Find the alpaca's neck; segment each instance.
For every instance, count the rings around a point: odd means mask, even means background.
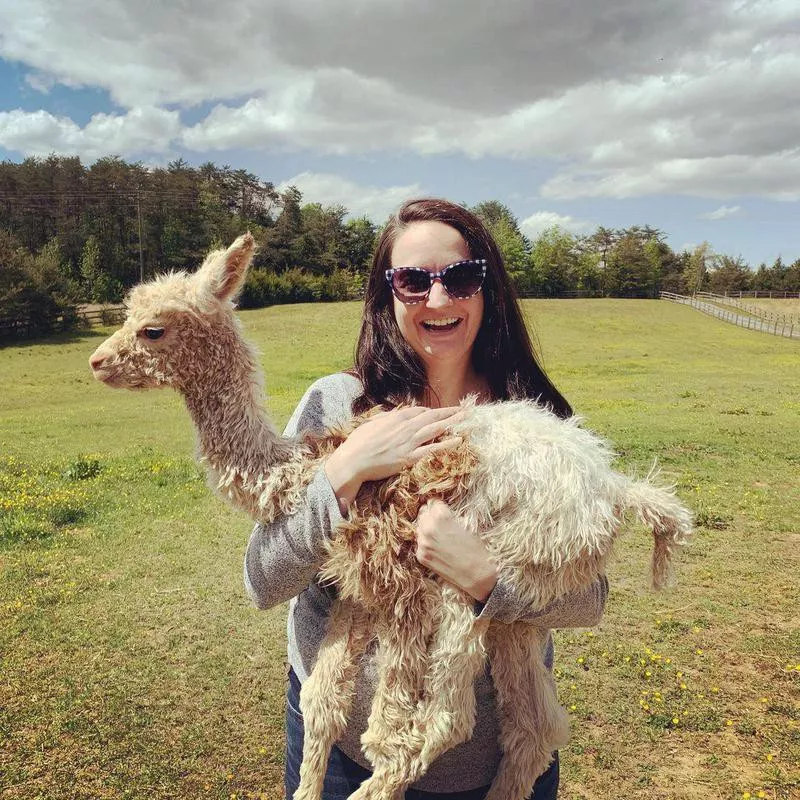
[[[181,389],[197,431],[200,452],[207,465],[217,472],[255,475],[264,474],[279,463],[285,462],[294,448],[291,443],[281,438],[264,411],[264,399],[261,378],[250,349],[235,333],[231,333],[226,342],[214,342],[214,354],[201,356],[206,364],[203,374]]]

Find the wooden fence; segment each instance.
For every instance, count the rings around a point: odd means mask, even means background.
[[[660,292],[660,298],[687,305],[709,315],[744,328],[789,338],[800,338],[800,326],[793,320],[785,320],[779,323],[777,319],[771,320],[750,314],[736,308],[725,308],[715,303],[699,297],[682,295],[669,292]]]
[[[730,298],[735,298],[739,299],[746,298],[757,299],[761,298],[766,299],[800,299],[800,292],[796,292],[772,290],[750,290],[748,291],[738,291],[726,292],[723,296]]]
[[[72,314],[61,314],[38,318],[28,317],[0,317],[0,341],[22,340],[42,335],[44,331],[51,332],[58,332],[78,327],[92,327],[102,325],[114,325],[122,322],[125,315],[125,305],[101,305],[77,306]]]
[[[698,292],[695,296],[702,300],[706,300],[718,305],[735,308],[744,312],[749,315],[763,319],[772,323],[776,323],[780,326],[789,325],[800,327],[800,316],[789,313],[780,313],[747,303],[737,297],[706,292]]]

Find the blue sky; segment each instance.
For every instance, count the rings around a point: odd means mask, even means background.
[[[352,0],[240,0],[234,6],[195,0],[190,17],[185,3],[135,4],[127,0],[25,0],[0,7],[0,159],[18,161],[30,155],[77,154],[87,163],[109,153],[155,165],[180,157],[196,165],[208,160],[249,170],[278,185],[296,183],[308,201],[340,204],[380,221],[408,195],[433,194],[471,203],[495,198],[509,205],[530,237],[553,223],[576,232],[646,223],[663,229],[676,250],[708,240],[717,252],[743,256],[749,263],[800,258],[800,6],[793,0],[651,0],[571,0],[504,0],[500,2]]]

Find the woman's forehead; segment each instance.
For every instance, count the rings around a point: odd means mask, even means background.
[[[441,222],[427,221],[412,223],[398,236],[392,249],[391,261],[393,266],[422,266],[441,267],[470,257],[469,249],[464,239],[456,229]]]

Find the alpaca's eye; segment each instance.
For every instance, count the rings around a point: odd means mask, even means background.
[[[165,329],[163,328],[151,327],[147,327],[143,329],[144,334],[148,339],[152,340],[156,340],[163,336]]]

